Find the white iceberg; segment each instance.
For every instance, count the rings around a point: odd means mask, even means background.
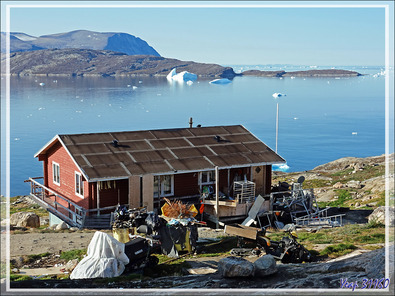
[[[177,74],[176,72],[176,68],[175,68],[171,70],[171,72],[167,75],[167,79],[170,81],[185,82],[192,81],[192,82],[197,80],[197,75],[193,73],[187,72],[189,71],[184,71],[180,73]]]
[[[171,81],[173,80],[173,76],[177,75],[176,74],[176,68],[175,68],[171,70],[169,74],[168,74],[166,78],[167,78],[167,80]]]
[[[221,78],[223,79],[216,79],[209,82],[211,84],[228,84],[232,82],[232,81],[226,78]]]
[[[275,98],[282,97],[283,96],[287,96],[284,94],[278,93],[274,93],[272,96]]]
[[[287,164],[278,164],[280,165],[275,164],[272,166],[272,170],[274,171],[278,171],[285,172],[290,168]]]

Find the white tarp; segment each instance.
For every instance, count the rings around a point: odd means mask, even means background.
[[[87,256],[80,261],[70,275],[70,279],[97,278],[102,278],[115,277],[121,275],[125,269],[125,265],[129,264],[129,259],[125,253],[125,245],[106,233],[97,231],[92,238],[87,250]]]

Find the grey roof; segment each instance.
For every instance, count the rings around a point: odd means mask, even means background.
[[[212,170],[217,166],[221,168],[226,168],[256,165],[285,163],[284,159],[272,150],[241,125],[223,126],[135,131],[64,135],[55,136],[66,148],[75,162],[90,181],[123,178],[135,175],[177,173],[208,170]],[[35,155],[44,154],[52,146],[51,142]],[[119,141],[117,146],[113,144],[113,140]]]

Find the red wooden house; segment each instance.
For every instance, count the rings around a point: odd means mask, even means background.
[[[217,187],[223,196],[232,197],[235,193],[235,182],[246,182],[254,185],[254,194],[269,195],[271,188],[271,164],[286,163],[283,159],[241,125],[223,126],[120,132],[93,133],[87,134],[57,135],[34,155],[43,163],[44,173],[42,185],[35,178],[30,178],[31,186],[31,195],[54,215],[74,226],[81,227],[88,227],[88,220],[112,211],[119,204],[124,204],[132,208],[144,206],[149,210],[159,210],[163,202],[163,197],[179,199],[189,201],[199,198],[206,186]],[[219,179],[216,183],[214,170],[218,167]]]

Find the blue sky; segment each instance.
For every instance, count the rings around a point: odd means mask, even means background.
[[[48,1],[44,2],[34,1],[25,2],[17,1],[2,1],[2,6],[9,4],[21,5],[10,9],[10,30],[14,32],[22,32],[35,36],[64,32],[81,29],[103,32],[125,32],[141,38],[146,41],[165,57],[226,65],[244,64],[248,65],[261,64],[329,65],[333,66],[348,65],[384,65],[385,41],[385,9],[376,7],[355,7],[358,5],[374,5],[391,4],[392,29],[393,25],[393,1],[381,1],[324,2],[320,1],[314,2],[269,2],[265,1],[247,2],[232,2],[228,1],[216,2],[137,2],[127,1],[123,2],[105,1],[100,2],[84,1],[74,2],[73,6],[84,5],[112,5],[113,7],[100,8],[88,7],[34,7],[35,5],[71,5],[71,2]],[[126,7],[116,7],[122,5],[142,4],[151,6],[146,8]],[[174,7],[170,5],[197,5],[208,6],[197,8]],[[5,18],[2,14],[2,32],[5,28]],[[255,7],[259,5],[274,5],[281,7]],[[159,4],[170,4],[168,7],[154,7]],[[226,6],[236,4],[244,5],[236,8]],[[319,5],[319,7],[301,7],[301,5]],[[324,7],[326,5],[337,5],[342,7]],[[223,7],[211,7],[214,3]],[[299,7],[287,7],[286,5],[296,5]],[[23,7],[23,3],[33,7]],[[354,7],[345,7],[346,3]]]

